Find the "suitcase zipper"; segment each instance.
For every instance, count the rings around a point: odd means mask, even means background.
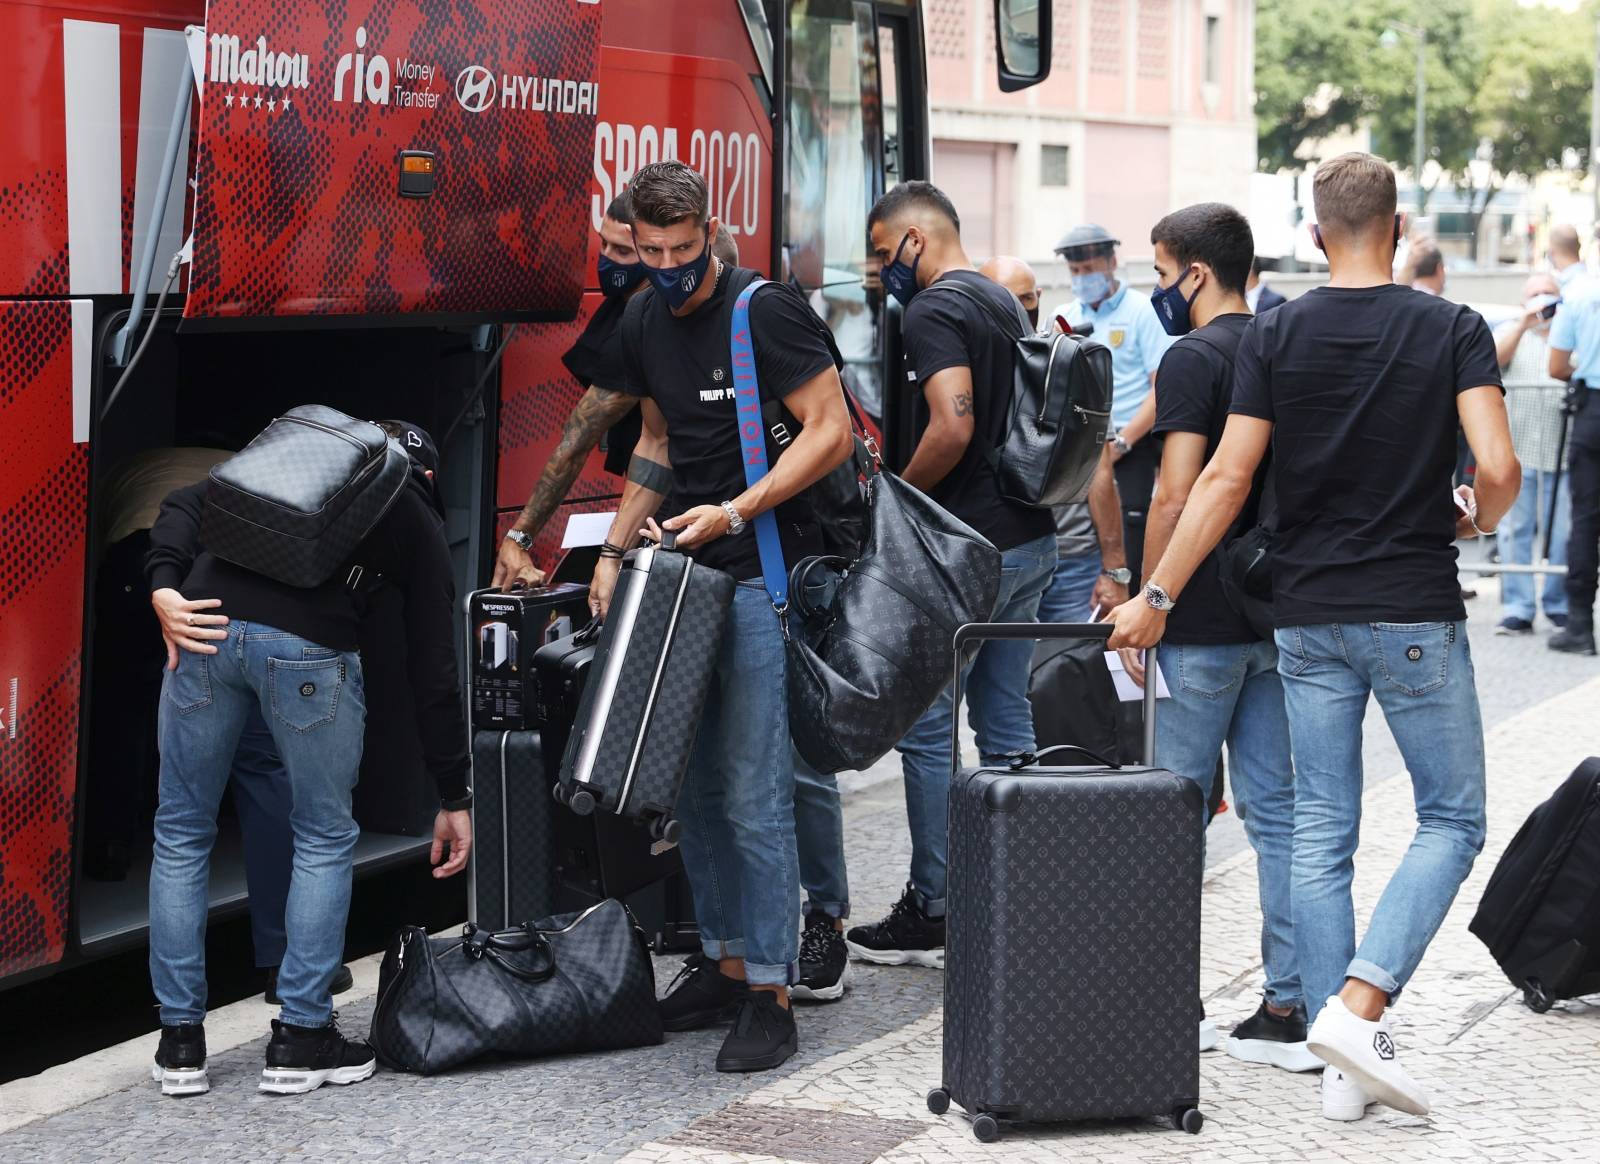
[[[615,813],[621,815],[627,803],[659,690],[665,666],[670,655],[676,629],[692,574],[692,564],[686,560],[664,638],[663,648],[658,659],[649,694],[640,721],[633,752],[626,773],[623,786],[618,796]]]
[[[363,443],[350,435],[333,428],[303,417],[285,416],[280,419],[304,425],[327,433],[354,445],[362,453],[364,462],[374,459],[377,454],[371,453]]]

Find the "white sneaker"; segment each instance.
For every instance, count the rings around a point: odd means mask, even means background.
[[[1355,1016],[1336,995],[1331,997],[1308,1033],[1307,1047],[1311,1052],[1348,1075],[1377,1101],[1397,1110],[1416,1115],[1426,1115],[1431,1109],[1426,1091],[1407,1074],[1397,1061],[1395,1043],[1386,1017],[1373,1022]]]
[[[1329,1067],[1324,1073],[1322,1080],[1322,1112],[1325,1119],[1347,1122],[1361,1120],[1366,1113],[1367,1106],[1374,1102],[1373,1096],[1352,1079],[1337,1069]]]
[[[1198,1034],[1199,1039],[1198,1048],[1200,1052],[1214,1051],[1218,1047],[1220,1040],[1218,1031],[1210,1017],[1201,1017]]]

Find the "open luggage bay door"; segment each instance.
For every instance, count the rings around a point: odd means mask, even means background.
[[[207,8],[196,168],[193,257],[185,315],[187,325],[240,326],[257,319],[281,327],[298,319],[342,324],[404,314],[408,322],[571,318],[581,298],[598,93],[600,5],[590,0],[300,0],[211,0]]]

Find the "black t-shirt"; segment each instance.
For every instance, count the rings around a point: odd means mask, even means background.
[[[1217,449],[1226,423],[1233,390],[1233,357],[1252,315],[1241,313],[1222,315],[1178,340],[1162,357],[1156,380],[1157,419],[1152,431],[1156,436],[1174,432],[1197,434],[1206,438],[1205,458],[1208,462]],[[1255,642],[1259,637],[1227,600],[1219,579],[1217,557],[1209,554],[1184,589],[1180,600],[1169,616],[1164,639],[1176,643],[1207,644],[1238,644]],[[1264,472],[1239,518],[1224,540],[1237,536],[1258,509]]]
[[[607,297],[596,309],[576,342],[562,357],[563,363],[585,389],[595,385],[613,391],[622,391],[626,378],[617,331],[628,301],[621,297]],[[636,408],[631,410],[608,430],[605,441],[605,470],[619,476],[625,476],[632,453],[641,431],[639,412]],[[646,286],[634,294],[647,296],[652,291]]]
[[[1324,623],[1453,621],[1466,618],[1455,565],[1453,484],[1458,423],[1456,394],[1475,387],[1502,384],[1494,344],[1483,318],[1472,309],[1398,285],[1363,288],[1318,288],[1257,318],[1247,330],[1236,355],[1232,412],[1273,421],[1278,521],[1274,550],[1274,619],[1279,627]]]
[[[760,274],[741,268],[726,268],[710,298],[688,317],[674,316],[659,295],[641,295],[631,302],[621,330],[625,377],[622,389],[636,396],[650,396],[665,417],[674,484],[665,510],[675,515],[696,506],[734,499],[747,489],[743,453],[737,425],[731,358],[731,315],[739,291]],[[835,364],[819,322],[807,304],[789,289],[774,285],[757,292],[750,305],[750,321],[760,389],[764,398],[784,398]],[[787,566],[791,567],[803,557],[822,552],[820,532],[805,492],[778,506],[775,511]],[[763,577],[753,527],[741,534],[724,536],[693,550],[696,560],[744,580]]]
[[[1003,551],[1054,533],[1053,514],[1047,509],[1035,509],[1004,498],[989,455],[1004,439],[1012,390],[1015,335],[1002,333],[990,315],[960,292],[938,289],[940,281],[955,281],[992,301],[1007,318],[1017,314],[1011,293],[975,270],[954,270],[915,296],[904,314],[903,336],[907,381],[916,392],[937,373],[955,367],[968,367],[973,385],[974,434],[959,462],[930,492],[932,498]]]

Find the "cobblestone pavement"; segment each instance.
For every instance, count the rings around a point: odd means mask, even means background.
[[[1380,1112],[1355,1125],[1332,1125],[1317,1116],[1316,1081],[1212,1054],[1201,1057],[1205,1132],[1192,1138],[1150,1121],[1014,1130],[996,1146],[977,1145],[962,1119],[930,1117],[922,1097],[940,1078],[941,974],[926,969],[853,967],[853,989],[844,1002],[801,1012],[801,1053],[779,1072],[752,1077],[720,1076],[711,1067],[721,1030],[671,1036],[665,1046],[635,1052],[498,1065],[427,1079],[384,1072],[365,1084],[285,1099],[256,1092],[264,1038],[212,1056],[213,1093],[191,1101],[162,1101],[143,1073],[130,1070],[120,1089],[0,1134],[0,1161],[421,1160],[448,1155],[470,1160],[797,1161],[809,1164],[910,1164],[954,1159],[1160,1161],[1175,1157],[1232,1161],[1593,1160],[1600,1133],[1600,1001],[1562,1004],[1542,1017],[1525,1010],[1465,923],[1499,854],[1524,817],[1587,754],[1600,752],[1600,667],[1546,653],[1538,640],[1492,638],[1490,593],[1474,603],[1474,652],[1489,732],[1491,799],[1489,843],[1442,933],[1395,1013],[1402,1055],[1435,1094],[1435,1113],[1425,1120]],[[1209,1012],[1224,1030],[1254,1011],[1260,982],[1253,861],[1246,850],[1227,847],[1224,817],[1213,836],[1206,887],[1202,984]],[[901,889],[909,850],[899,784],[881,772],[851,779],[845,819],[858,917],[879,917]],[[1410,791],[1385,729],[1373,723],[1366,742],[1368,787],[1357,879],[1358,912],[1364,916],[1411,835]],[[371,998],[342,1008],[348,1028],[365,1030]],[[657,975],[665,982],[678,963],[661,958]],[[0,1087],[0,1127],[8,1094]]]

